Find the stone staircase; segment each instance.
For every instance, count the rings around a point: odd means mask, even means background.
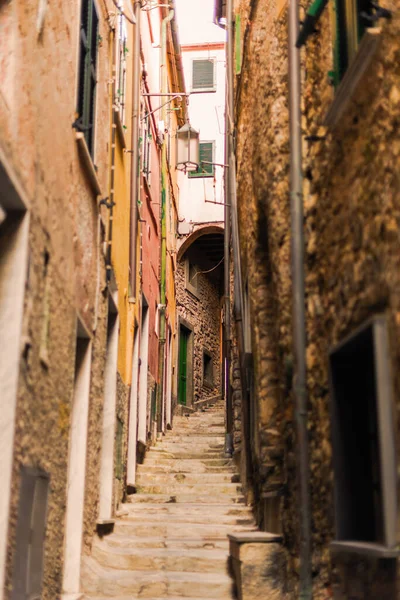
[[[233,461],[224,457],[224,406],[220,403],[189,416],[175,417],[173,430],[148,451],[143,465],[138,466],[137,493],[128,497],[128,502],[122,506],[123,516],[117,519],[112,534],[95,540],[91,557],[84,557],[82,569],[82,585],[86,599],[101,600],[112,598],[119,600],[134,600],[139,598],[176,600],[186,598],[194,600],[217,599],[235,599],[234,583],[228,571],[228,533],[254,531],[255,527],[251,512],[244,502]]]

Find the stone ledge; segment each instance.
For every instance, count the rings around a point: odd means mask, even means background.
[[[369,556],[379,558],[396,558],[400,556],[400,550],[396,547],[392,549],[381,544],[364,542],[350,541],[332,541],[329,546],[332,553],[355,554]]]
[[[230,541],[238,544],[251,543],[282,543],[283,539],[282,535],[267,532],[257,531],[252,532],[239,533],[231,534],[227,534]]]
[[[284,596],[282,589],[282,571],[285,567],[285,553],[282,543],[282,536],[268,532],[254,531],[228,534],[230,545],[230,564],[235,581],[238,600],[263,600],[267,598],[271,600],[283,600]]]
[[[76,132],[75,137],[78,147],[81,158],[81,164],[83,165],[85,173],[88,179],[92,189],[96,196],[101,196],[101,189],[96,170],[91,156],[88,148],[86,142],[83,132]]]
[[[332,103],[325,118],[323,125],[329,128],[334,128],[338,123],[355,92],[358,85],[368,68],[379,46],[381,38],[381,28],[370,28],[365,31],[363,36],[357,53],[347,70],[340,84],[339,85]]]

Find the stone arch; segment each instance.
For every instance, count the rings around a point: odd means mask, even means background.
[[[205,235],[214,234],[224,234],[224,227],[221,225],[212,224],[214,225],[206,225],[201,227],[197,229],[192,233],[184,240],[177,253],[177,262],[181,261],[184,255],[190,247],[196,240]]]

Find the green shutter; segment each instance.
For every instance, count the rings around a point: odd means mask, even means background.
[[[213,154],[214,146],[214,142],[200,142],[199,147],[199,164],[198,171],[189,172],[189,178],[208,177],[212,177],[214,174],[214,165],[205,163],[212,163],[214,160]],[[201,161],[206,161],[204,163]]]
[[[98,18],[94,0],[82,0],[81,15],[80,44],[79,84],[78,91],[77,110],[80,123],[90,152],[93,157],[94,143],[95,107],[96,89],[97,48],[98,42]]]
[[[336,88],[338,86],[348,66],[348,57],[347,42],[344,0],[335,0],[334,6],[335,14],[335,22],[336,26],[335,30],[334,51],[334,66],[333,81]]]
[[[208,59],[202,59],[200,60],[193,60],[192,67],[192,87],[194,90],[199,89],[214,89],[214,60]]]
[[[235,54],[236,70],[236,74],[240,74],[241,70],[241,63],[242,59],[241,52],[241,16],[236,14],[235,31]]]
[[[116,456],[115,475],[118,480],[122,480],[123,476],[123,422],[120,417],[117,417],[116,443]]]

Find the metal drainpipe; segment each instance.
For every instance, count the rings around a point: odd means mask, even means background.
[[[108,235],[106,253],[106,280],[108,284],[111,280],[112,270],[112,255],[113,221],[113,211],[115,192],[114,188],[115,184],[115,158],[116,136],[116,130],[117,126],[116,121],[116,113],[114,109],[115,96],[116,86],[115,77],[114,75],[111,90],[111,99],[112,121],[111,144],[111,158],[109,202],[109,212]],[[116,60],[116,35],[115,29],[111,31],[112,45],[112,67],[115,76]]]
[[[162,430],[162,409],[164,398],[164,374],[166,331],[166,223],[166,205],[167,183],[167,149],[166,134],[164,133],[162,149],[161,174],[161,213],[160,220],[161,238],[160,261],[161,266],[160,279],[160,302],[161,306],[160,310],[159,327],[159,383],[157,391],[157,408],[156,412],[157,424],[157,430],[160,434]],[[162,20],[161,33],[161,93],[167,93],[167,23],[171,21],[174,15],[174,10],[170,10],[169,15]],[[160,114],[165,128],[167,112],[167,108],[165,103]]]
[[[136,20],[133,59],[132,90],[132,110],[131,133],[131,178],[130,201],[130,220],[131,224],[130,241],[130,262],[131,270],[130,277],[131,297],[136,301],[136,281],[137,277],[136,268],[137,240],[138,218],[139,173],[139,136],[140,114],[140,31],[140,1],[136,1],[134,5],[134,15]]]
[[[235,183],[231,181],[230,170],[230,162],[231,146],[230,139],[231,131],[229,115],[229,84],[226,89],[225,120],[225,164],[229,166],[225,168],[225,193],[224,216],[224,302],[225,309],[224,314],[224,380],[226,416],[225,454],[231,456],[233,453],[233,435],[232,392],[230,382],[231,342],[231,309],[230,286],[230,251],[231,229],[231,193]],[[229,14],[227,9],[226,63],[226,70],[229,80],[230,62],[230,28],[228,23],[230,23]]]
[[[298,451],[298,460],[300,499],[299,505],[300,515],[300,589],[299,597],[303,600],[312,600],[311,563],[310,497],[309,488],[309,472],[307,418],[306,359],[305,287],[303,212],[303,197],[301,117],[301,87],[300,52],[295,46],[299,29],[299,9],[298,0],[289,0],[289,29],[288,33],[289,53],[289,102],[290,148],[290,196],[291,218],[291,253],[293,300],[293,339],[295,362],[294,388],[295,398],[295,416]]]

